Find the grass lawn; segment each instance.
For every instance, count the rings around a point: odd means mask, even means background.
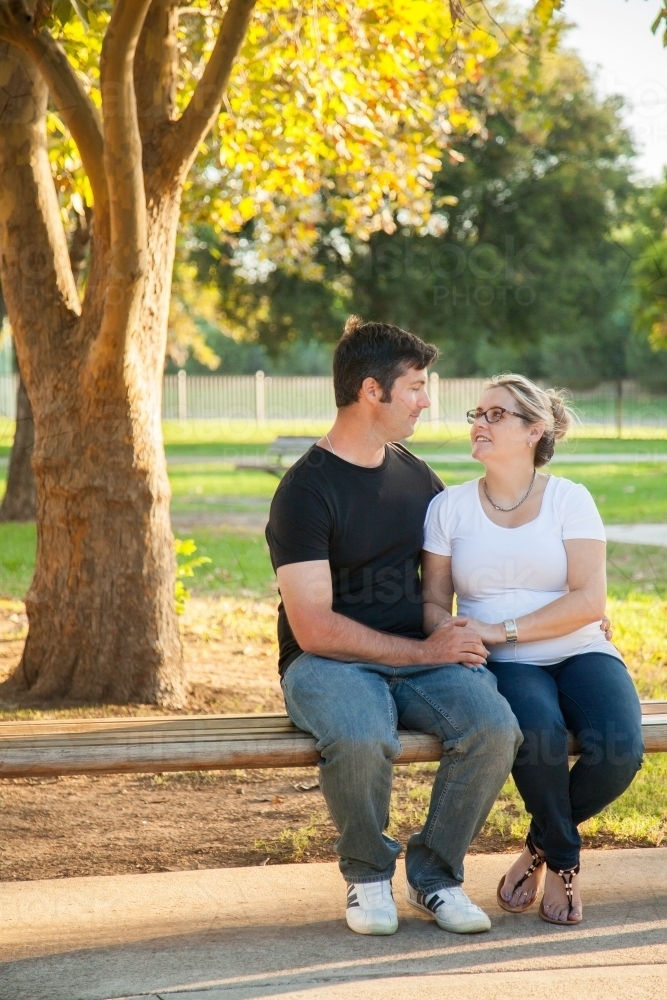
[[[582,483],[591,491],[605,523],[664,523],[667,519],[667,469],[664,464],[642,463],[623,464],[559,465],[554,462],[550,469],[554,474]],[[476,464],[440,464],[432,462],[434,469],[447,485],[456,485],[481,475],[482,467]]]
[[[193,588],[201,594],[251,592],[263,595],[272,593],[273,576],[264,539],[260,534],[243,535],[215,526],[216,516],[238,511],[261,514],[266,511],[278,483],[276,477],[259,470],[235,470],[231,467],[206,463],[203,455],[201,461],[171,466],[169,472],[173,494],[172,509],[175,515],[193,515],[194,528],[177,528],[178,537],[193,537],[201,553],[210,557],[213,563],[199,571]],[[667,476],[661,464],[554,465],[553,471],[585,484],[595,499],[607,523],[664,522],[667,518]],[[665,597],[667,593],[667,549],[645,546],[631,546],[611,543],[609,547],[609,572],[610,594],[615,597],[626,597],[633,593]],[[34,563],[35,526],[24,524],[0,524],[0,596],[22,598],[29,584]],[[447,484],[454,485],[479,474],[479,467],[468,463],[441,465],[434,463],[434,468]],[[205,514],[209,526],[197,526],[197,515]],[[4,469],[0,474],[0,493],[4,487]]]
[[[240,601],[251,595],[275,598],[275,584],[264,537],[259,533],[239,533],[214,524],[217,516],[230,512],[266,513],[278,479],[258,470],[240,470],[205,462],[208,455],[241,451],[261,453],[276,432],[262,439],[237,443],[214,435],[210,426],[201,440],[191,440],[177,424],[166,431],[169,455],[197,455],[195,463],[171,464],[169,471],[173,494],[172,510],[177,517],[192,517],[192,527],[176,529],[178,537],[195,539],[199,553],[212,559],[188,584],[196,595],[211,597],[227,595]],[[642,697],[667,698],[667,548],[608,544],[609,609],[615,627],[615,638],[624,654]],[[628,464],[554,465],[553,472],[587,485],[607,523],[667,522],[667,471],[664,466],[646,462]],[[667,754],[651,754],[629,791],[608,809],[584,826],[587,843],[660,844],[667,832]],[[22,599],[29,585],[34,565],[35,533],[34,525],[0,524],[0,596]],[[481,838],[506,840],[524,835],[527,821],[514,785],[510,780],[499,796]],[[414,765],[409,795],[399,797],[391,828],[398,831],[420,822],[426,810],[429,765]],[[569,446],[580,451],[609,453],[667,451],[667,440],[622,441],[577,439]],[[480,474],[478,465],[433,463],[439,475],[452,486]],[[433,454],[435,442],[422,442],[419,449]],[[448,443],[447,448],[466,448],[464,439]],[[0,494],[5,485],[0,477]]]
[[[184,422],[163,421],[163,432],[167,455],[211,455],[263,453],[269,443],[279,436],[322,436],[330,427],[330,422],[272,422],[259,425],[253,421],[189,420]],[[576,428],[570,439],[558,447],[564,453],[667,453],[667,432],[660,430],[648,433],[639,428],[626,430],[622,439],[610,435],[599,436],[583,427]],[[426,421],[418,425],[415,435],[410,440],[410,446],[416,451],[433,453],[439,450],[466,452],[469,448],[468,426],[463,424],[452,427],[432,426]],[[0,457],[9,450],[7,446],[0,448]]]

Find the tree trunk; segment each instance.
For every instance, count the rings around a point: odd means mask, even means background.
[[[19,376],[16,407],[16,431],[10,455],[6,490],[0,509],[0,522],[15,521],[19,522],[34,521],[36,517],[36,492],[35,481],[31,463],[34,444],[34,427],[32,410],[23,381]]]
[[[142,334],[119,380],[108,378],[92,395],[75,383],[63,395],[70,405],[51,413],[52,386],[35,387],[36,441],[34,461],[38,501],[38,544],[35,576],[25,602],[30,628],[20,669],[21,679],[34,699],[65,697],[79,701],[154,702],[176,706],[184,704],[186,688],[174,598],[175,562],[169,512],[170,491],[161,432],[161,367],[154,359],[164,357],[168,306],[179,203],[167,198],[149,217],[150,264],[138,324]]]
[[[184,704],[186,687],[174,600],[175,561],[169,515],[170,494],[161,430],[161,393],[172,269],[183,184],[198,148],[218,114],[231,69],[246,32],[255,0],[229,0],[213,51],[182,117],[175,119],[174,94],[178,71],[177,0],[114,0],[101,52],[100,79],[103,123],[66,56],[49,33],[33,24],[31,2],[0,3],[0,216],[0,276],[21,370],[34,416],[33,466],[37,493],[37,550],[35,574],[26,601],[29,629],[22,660],[9,685],[31,701],[155,702],[175,706]],[[79,298],[49,165],[46,136],[47,84],[80,152],[94,200],[90,261],[83,306]]]
[[[79,304],[47,158],[45,126],[46,88],[24,53],[0,43],[5,50],[5,89],[13,99],[0,113],[0,276],[35,422],[33,465],[36,480],[38,537],[35,574],[26,599],[29,631],[21,663],[8,683],[12,694],[30,702],[57,699],[80,702],[149,702],[175,706],[185,703],[186,686],[174,599],[175,561],[169,515],[170,494],[161,431],[161,385],[170,284],[179,207],[177,193],[153,200],[148,218],[150,254],[134,336],[120,368],[99,365],[91,376],[90,353],[100,331],[107,286],[103,267],[105,237],[97,217],[93,222],[93,248],[83,316]]]

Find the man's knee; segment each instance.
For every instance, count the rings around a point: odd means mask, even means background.
[[[513,760],[523,740],[523,736],[516,718],[507,700],[496,691],[486,693],[486,697],[480,700],[474,726],[476,740],[483,748],[485,752]]]
[[[384,760],[394,760],[401,753],[401,746],[396,736],[391,729],[365,728],[362,732],[343,726],[329,731],[324,738],[318,741],[318,749],[326,760],[351,761],[360,767]]]

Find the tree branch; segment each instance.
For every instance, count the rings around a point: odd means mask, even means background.
[[[90,181],[98,215],[107,210],[108,199],[107,181],[104,170],[102,126],[96,108],[86,93],[65,53],[47,30],[35,33],[33,18],[25,0],[7,0],[0,4],[0,37],[26,52],[42,75],[53,99],[78,148],[84,168]]]
[[[13,330],[22,373],[30,390],[64,359],[58,354],[64,339],[79,320],[80,305],[69,260],[67,245],[48,157],[45,119],[48,96],[46,82],[23,49],[0,41],[0,77],[3,82],[0,93],[0,276],[9,317]]]
[[[146,205],[142,164],[142,145],[139,131],[133,74],[135,52],[140,34],[151,0],[116,0],[102,48],[101,69],[101,87],[104,127],[104,160],[109,192],[111,242],[104,310],[100,333],[92,345],[88,368],[94,378],[112,368],[116,374],[121,370],[127,338],[136,322],[146,267]]]
[[[178,0],[152,0],[140,35],[135,63],[134,76],[140,130],[144,144],[155,127],[175,118],[178,63],[177,33],[179,13]]]
[[[172,167],[182,173],[187,172],[199,145],[217,118],[233,65],[245,37],[256,0],[229,0],[214,48],[201,78],[188,105],[180,119],[174,124],[169,140],[169,157]]]

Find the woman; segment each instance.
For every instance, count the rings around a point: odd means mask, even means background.
[[[573,924],[582,921],[578,825],[604,808],[628,787],[640,765],[643,751],[639,700],[621,656],[600,628],[606,601],[605,531],[591,495],[582,485],[537,471],[553,457],[555,441],[565,438],[571,419],[561,396],[555,391],[546,392],[521,375],[505,374],[488,380],[478,408],[469,412],[473,457],[485,466],[484,478],[445,490],[432,501],[426,517],[423,565],[424,627],[428,635],[451,615],[453,596],[456,592],[458,614],[469,618],[490,652],[488,663],[525,736],[512,773],[531,819],[525,850],[501,881],[497,897],[502,908],[514,913],[525,912],[534,902],[544,880],[544,894],[538,913],[550,923]],[[567,731],[573,731],[583,751],[573,768],[568,770]]]

